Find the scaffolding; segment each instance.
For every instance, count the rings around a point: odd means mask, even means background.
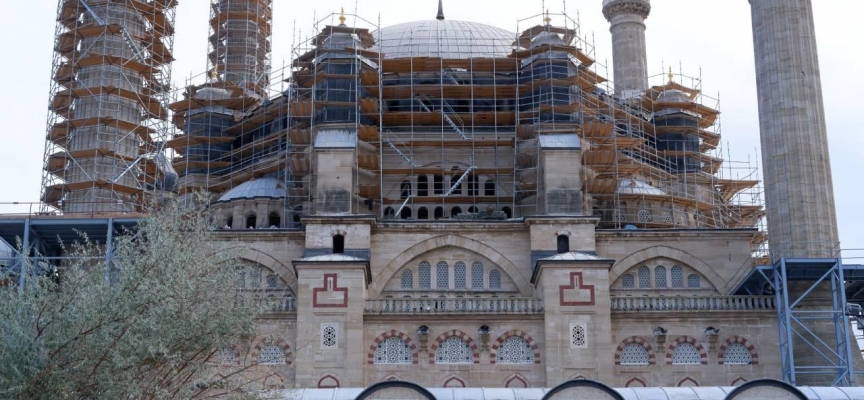
[[[165,142],[172,132],[167,106],[171,95],[171,68],[176,0],[61,0],[58,4],[58,18],[52,72],[41,199],[43,213],[125,213],[139,211],[144,192],[171,188],[177,176],[163,152]]]

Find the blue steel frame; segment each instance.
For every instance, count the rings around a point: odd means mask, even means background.
[[[773,280],[768,279],[775,291],[778,316],[778,326],[782,372],[783,380],[795,386],[799,375],[825,375],[832,376],[832,386],[854,386],[854,372],[849,330],[850,322],[846,312],[846,300],[844,270],[841,259],[837,258],[823,259],[803,259],[781,258],[772,266]],[[830,292],[832,305],[831,309],[819,309],[815,307],[799,307],[805,302],[812,299],[812,294],[819,288],[819,293],[824,295],[824,284],[830,284]],[[808,323],[828,320],[834,327],[834,338],[821,337],[809,328]],[[795,362],[795,351],[798,346],[809,348],[819,361],[810,366]],[[800,295],[790,294],[789,281],[807,282]],[[767,280],[763,270],[758,270]]]

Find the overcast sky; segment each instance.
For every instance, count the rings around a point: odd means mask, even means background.
[[[760,156],[754,63],[749,4],[746,0],[653,0],[647,27],[649,74],[663,74],[663,65],[672,65],[689,75],[702,76],[704,92],[720,99],[724,156],[756,167]],[[2,62],[0,66],[0,133],[6,142],[0,146],[0,202],[37,202],[39,197],[57,0],[6,1],[0,30]],[[864,133],[861,129],[864,88],[864,26],[859,19],[864,13],[864,3],[859,0],[813,0],[841,241],[844,249],[864,249],[864,178]],[[433,19],[437,11],[437,0],[344,0],[274,0],[273,66],[279,69],[288,59],[296,30],[308,37],[315,16],[321,19],[342,7],[367,19],[385,26],[414,20]],[[177,10],[174,74],[175,86],[184,86],[187,77],[205,71],[210,0],[182,0]],[[512,31],[522,28],[517,21],[540,13],[543,7],[541,0],[443,0],[447,19],[469,20],[497,26]],[[611,41],[607,23],[601,13],[602,0],[571,0],[566,3],[567,13],[580,19],[582,32],[595,44],[598,61],[611,67]],[[553,13],[562,11],[564,2],[545,1]],[[20,211],[22,207],[0,204],[0,213]],[[846,256],[864,256],[864,251],[846,252]],[[864,258],[847,262],[864,263]]]

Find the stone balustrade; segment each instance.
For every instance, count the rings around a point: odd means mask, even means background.
[[[775,296],[721,296],[699,297],[676,297],[646,296],[644,297],[611,297],[611,312],[628,312],[632,311],[647,312],[663,312],[676,311],[680,312],[693,311],[776,311]]]
[[[366,299],[365,313],[369,314],[477,314],[538,314],[543,312],[543,300],[534,298],[384,298],[382,299]]]

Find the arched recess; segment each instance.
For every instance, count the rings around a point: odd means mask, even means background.
[[[625,387],[647,387],[647,385],[645,381],[637,377],[634,377],[630,379],[625,383]]]
[[[292,357],[290,345],[283,337],[265,337],[252,342],[255,344],[251,348],[251,358],[257,362],[260,362],[260,356],[265,347],[270,346],[276,346],[282,349],[285,358],[284,363],[286,365],[292,365]]]
[[[452,330],[439,335],[430,347],[429,354],[429,364],[435,364],[435,353],[440,345],[447,339],[454,336],[462,339],[471,347],[473,355],[473,364],[479,364],[480,360],[478,347],[474,340],[468,335],[461,331],[456,330]]]
[[[718,364],[724,364],[725,353],[727,348],[734,343],[739,343],[745,346],[749,350],[751,357],[751,365],[758,365],[758,354],[756,351],[755,346],[748,341],[744,338],[739,336],[733,336],[729,338],[720,346],[718,354]]]
[[[447,388],[465,388],[466,386],[465,382],[460,376],[456,375],[451,375],[444,379],[442,387]]]
[[[496,364],[497,356],[497,352],[501,344],[507,339],[514,336],[520,337],[526,341],[533,351],[534,357],[534,364],[541,364],[539,347],[533,338],[525,332],[518,330],[511,330],[499,336],[491,347],[490,354],[490,364]]]
[[[794,398],[802,400],[806,400],[809,398],[795,387],[787,383],[778,380],[762,378],[747,382],[737,387],[726,396],[724,400],[736,400],[770,398]]]
[[[245,252],[239,256],[240,260],[256,263],[267,268],[275,273],[285,281],[293,293],[297,294],[297,279],[292,268],[290,268],[272,256],[262,251],[252,248],[247,248]]]
[[[694,379],[690,377],[685,377],[678,382],[676,386],[681,387],[698,387],[700,386],[698,382]]]
[[[511,277],[523,297],[530,297],[534,294],[530,283],[515,265],[503,255],[491,247],[481,242],[462,236],[449,234],[428,239],[413,246],[404,251],[388,263],[386,267],[376,277],[369,289],[369,298],[377,298],[387,283],[399,269],[412,260],[428,252],[448,246],[470,250],[486,258],[495,264]]]
[[[738,386],[747,382],[748,382],[748,380],[742,377],[740,377],[732,381],[730,386],[734,386],[732,387]]]
[[[727,283],[715,270],[702,260],[690,254],[678,249],[667,246],[653,246],[633,253],[615,263],[609,273],[609,282],[616,282],[620,276],[633,267],[655,258],[667,258],[689,266],[697,271],[701,274],[719,291],[726,287]]]
[[[418,351],[416,345],[412,343],[410,337],[406,334],[402,332],[394,330],[392,330],[379,334],[370,346],[367,356],[367,364],[372,365],[374,364],[374,358],[375,352],[378,348],[379,344],[389,337],[397,337],[405,342],[411,350],[412,354],[412,364],[418,364]]]
[[[411,382],[392,380],[388,380],[371,385],[360,393],[354,400],[362,400],[379,398],[373,395],[378,392],[388,391],[394,393],[386,393],[389,395],[398,394],[401,398],[412,399],[417,399],[436,400],[435,396],[426,389],[419,385]],[[395,398],[387,396],[383,398]]]
[[[653,349],[649,343],[641,337],[637,336],[633,336],[623,340],[618,346],[615,353],[614,360],[615,365],[620,365],[621,354],[625,346],[631,343],[637,343],[643,346],[647,352],[649,358],[648,365],[656,365],[656,355]]]
[[[317,388],[338,388],[341,386],[340,382],[337,377],[331,374],[328,374],[319,379],[317,384]]]
[[[672,365],[673,359],[673,354],[675,347],[684,342],[689,343],[696,347],[700,354],[701,365],[707,365],[707,353],[705,348],[694,338],[687,336],[680,336],[671,342],[668,346],[666,353],[666,365]]]
[[[602,383],[587,379],[579,379],[567,381],[553,388],[545,394],[542,400],[562,400],[576,398],[589,398],[599,400],[625,400],[619,393],[610,387]],[[577,397],[576,393],[580,394]]]
[[[518,373],[514,373],[505,379],[504,388],[529,388],[528,379]]]

